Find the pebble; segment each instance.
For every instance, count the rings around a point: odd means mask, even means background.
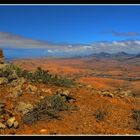
[[[71,93],[70,92],[69,90],[64,90],[62,94],[67,96]]]
[[[13,125],[14,125],[14,128],[16,128],[20,125],[19,124],[16,120]]]
[[[15,117],[11,117],[11,118],[7,120],[7,125],[9,128],[12,127],[15,121]]]
[[[41,100],[42,99],[46,98],[44,96],[40,96]]]
[[[43,92],[47,93],[52,94],[52,91],[49,89],[42,89],[42,93]]]
[[[47,132],[47,129],[41,129],[40,132],[43,133]]]
[[[4,124],[0,122],[0,129],[5,129],[6,128],[6,124],[5,126]]]

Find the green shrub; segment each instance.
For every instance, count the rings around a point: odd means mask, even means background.
[[[47,84],[52,84],[57,86],[61,86],[70,87],[74,85],[75,84],[74,81],[65,77],[63,77],[56,75],[50,74],[48,70],[42,70],[39,66],[35,72],[30,72],[26,70],[24,70],[21,68],[15,65],[11,64],[7,66],[2,69],[0,69],[0,76],[3,77],[8,77],[12,75],[15,74],[19,77],[23,77],[33,82],[35,82]],[[12,76],[12,80],[14,79],[13,76]],[[11,80],[11,77],[10,78]]]
[[[47,84],[53,84],[59,86],[72,87],[70,86],[74,85],[74,81],[70,79],[68,79],[64,77],[59,76],[50,74],[48,70],[47,71],[43,70],[39,67],[34,73],[28,72],[25,77],[26,78],[31,80],[31,81]]]

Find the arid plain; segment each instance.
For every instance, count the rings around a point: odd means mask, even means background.
[[[43,96],[49,95],[59,90],[68,91],[74,96],[76,100],[74,104],[79,107],[79,110],[73,111],[64,111],[60,112],[62,119],[58,120],[57,119],[45,120],[39,120],[31,125],[21,124],[17,129],[13,128],[1,130],[0,131],[1,134],[43,134],[47,135],[54,134],[65,135],[74,134],[78,135],[81,134],[89,134],[93,135],[112,134],[116,135],[119,134],[123,135],[130,134],[140,134],[139,127],[139,120],[134,117],[134,112],[140,110],[140,79],[140,64],[139,66],[140,58],[117,60],[119,59],[110,59],[106,58],[102,59],[96,58],[64,58],[58,59],[54,58],[34,59],[30,59],[18,60],[11,62],[27,70],[31,71],[35,71],[38,66],[45,70],[49,70],[50,73],[61,75],[68,77],[76,81],[76,85],[70,88],[64,87],[59,87],[54,85],[40,84],[31,84],[39,90],[43,92],[38,92],[31,94],[26,91],[23,95],[8,100],[10,101],[6,103],[9,110],[14,106],[20,101],[32,104],[36,104]],[[4,98],[7,93],[4,87],[0,86],[0,88],[3,92],[0,98]],[[23,86],[25,89],[28,85],[26,82]],[[16,116],[20,121],[21,116]],[[42,91],[42,89],[46,89],[48,91]]]

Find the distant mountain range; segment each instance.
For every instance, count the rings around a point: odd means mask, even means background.
[[[125,60],[127,59],[131,59],[140,58],[140,53],[135,54],[131,54],[124,51],[122,51],[115,53],[109,53],[104,51],[97,53],[92,53],[88,54],[83,52],[84,53],[77,54],[79,53],[73,53],[65,52],[67,53],[60,52],[56,53],[58,52],[53,52],[49,53],[48,50],[44,49],[38,49],[40,48],[36,49],[5,49],[7,48],[3,49],[4,55],[6,60],[16,59],[29,58],[43,58],[41,57],[45,58],[47,57],[64,58],[102,58],[100,59],[108,58],[113,59],[111,58],[118,59],[122,59],[120,60],[125,59]]]
[[[140,54],[135,55],[137,54],[129,54],[125,52],[112,53],[100,52],[101,53],[92,54],[87,57],[93,57],[102,58],[106,58],[119,57],[140,57]]]
[[[120,59],[124,58],[125,59],[129,59],[140,58],[140,53],[136,54],[130,54],[125,52],[111,53],[103,52],[99,52],[101,53],[92,53],[94,54],[79,56],[81,55],[77,56],[72,56],[68,58],[102,58],[100,59],[106,58],[110,58],[110,59],[114,58],[115,59],[116,58],[117,59],[121,58]]]

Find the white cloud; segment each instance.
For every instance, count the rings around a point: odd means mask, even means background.
[[[136,40],[133,42],[138,45],[140,45],[140,41]]]
[[[50,53],[54,53],[54,51],[50,50],[47,51]]]
[[[82,46],[86,49],[92,49],[94,47],[90,46]]]
[[[29,48],[43,48],[47,50],[46,53],[55,54],[53,55],[60,53],[72,54],[72,53],[77,55],[82,54],[94,53],[105,52],[110,52],[112,53],[124,51],[128,53],[140,53],[140,40],[132,40],[116,41],[108,42],[110,41],[105,41],[95,42],[91,44],[87,45],[75,45],[67,44],[69,45],[52,44],[45,41],[42,41],[28,38],[10,33],[0,32],[0,48],[8,47],[9,48]]]
[[[69,48],[70,46],[70,48],[74,46],[70,45],[68,45]]]

